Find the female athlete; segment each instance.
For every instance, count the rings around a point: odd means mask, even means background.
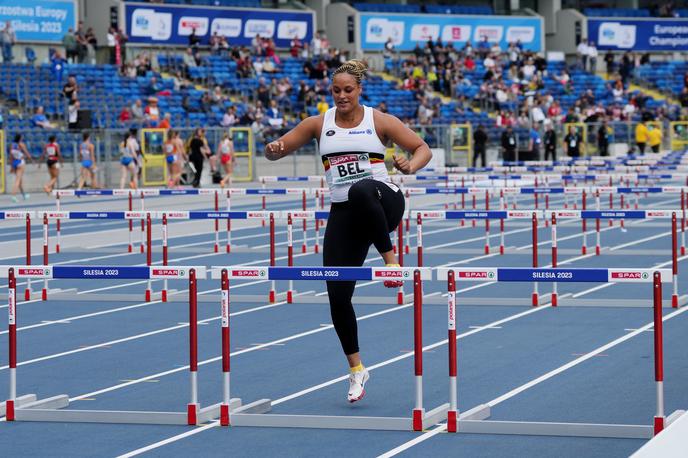
[[[82,141],[79,146],[79,149],[81,161],[81,174],[78,185],[78,189],[82,189],[86,183],[90,178],[91,188],[98,188],[96,173],[97,167],[96,169],[95,149],[93,144],[90,140],[90,133],[84,133],[82,137]]]
[[[25,200],[31,197],[23,191],[23,177],[26,165],[25,158],[27,158],[33,163],[33,159],[30,154],[26,145],[23,141],[23,134],[16,134],[12,143],[10,144],[11,172],[15,175],[15,179],[12,191],[12,199],[15,204],[18,200],[16,196],[17,192],[21,192]]]
[[[223,188],[227,187],[227,183],[231,183],[233,170],[233,166],[235,161],[234,152],[234,144],[229,134],[225,134],[219,146],[219,152],[220,160],[224,170],[225,174],[219,185]]]
[[[51,193],[59,177],[60,169],[60,165],[62,162],[62,158],[59,145],[56,141],[56,136],[52,134],[49,138],[49,142],[44,147],[44,149],[39,161],[41,161],[45,156],[50,179],[44,187],[44,191],[49,194]]]
[[[324,166],[332,203],[324,239],[323,266],[362,266],[372,243],[388,267],[399,266],[389,235],[401,221],[405,206],[403,194],[397,186],[391,183],[384,163],[385,143],[393,142],[412,155],[410,159],[394,155],[394,167],[404,174],[411,174],[422,168],[430,161],[432,154],[427,144],[397,118],[359,104],[362,88],[361,84],[367,73],[366,65],[362,61],[352,60],[345,63],[334,72],[331,89],[335,105],[323,114],[307,118],[285,135],[265,147],[265,155],[270,160],[277,160],[293,152],[313,139],[318,140],[321,159]],[[365,394],[364,386],[369,378],[368,372],[362,365],[359,352],[356,317],[351,301],[356,282],[334,282],[327,282],[327,287],[333,323],[350,367],[348,402],[359,401]]]

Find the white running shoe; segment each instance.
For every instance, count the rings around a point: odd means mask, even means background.
[[[349,379],[350,386],[348,393],[348,401],[351,403],[358,401],[363,398],[365,394],[365,390],[364,388],[365,384],[369,379],[369,372],[365,367],[363,370],[355,372],[350,374]]]

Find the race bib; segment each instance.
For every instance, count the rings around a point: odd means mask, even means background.
[[[372,165],[368,154],[363,153],[361,154],[347,154],[335,156],[329,158],[330,167],[329,171],[332,177],[332,184],[337,185],[353,183],[365,178],[373,177]]]

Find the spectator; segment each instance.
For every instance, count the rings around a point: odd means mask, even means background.
[[[157,124],[157,128],[162,129],[170,129],[171,127],[171,115],[168,111],[167,113],[165,113],[162,120]]]
[[[538,124],[533,123],[529,133],[529,146],[530,156],[532,160],[540,160],[540,148],[542,141],[542,139],[538,130]]]
[[[138,99],[131,105],[130,109],[131,115],[134,121],[139,122],[144,120],[145,116],[143,104],[141,100],[142,99]]]
[[[614,56],[611,50],[608,50],[605,55],[604,59],[606,66],[606,71],[608,80],[615,71],[615,63]]]
[[[478,159],[481,159],[482,163],[482,167],[487,167],[486,156],[486,146],[488,141],[488,137],[486,133],[482,124],[480,124],[476,130],[473,135],[473,167],[478,167]]]
[[[225,95],[223,94],[222,89],[220,86],[215,86],[211,96],[211,100],[212,104],[216,105],[220,105],[223,104],[226,99]]]
[[[131,112],[129,108],[125,106],[126,107],[123,107],[119,115],[118,114],[118,119],[121,124],[126,124],[133,119],[132,118]]]
[[[64,69],[64,67],[67,63],[67,60],[63,57],[59,51],[55,51],[50,58],[50,64],[51,72],[58,83],[61,83]]]
[[[388,38],[386,42],[385,42],[383,54],[385,58],[392,58],[394,54],[395,50],[395,47],[392,38],[390,38],[392,37]]]
[[[76,37],[72,28],[69,28],[67,34],[64,35],[62,39],[62,43],[65,49],[66,57],[67,60],[72,63],[76,63],[78,55],[77,41]]]
[[[74,100],[73,103],[69,104],[68,109],[68,130],[75,130],[79,128],[79,115],[80,103],[78,100]]]
[[[192,137],[189,143],[189,160],[193,165],[195,173],[192,185],[194,188],[198,188],[200,184],[204,162],[206,158],[210,155],[210,149],[205,138],[204,131],[202,128],[196,128]]]
[[[326,96],[321,96],[316,108],[317,108],[319,114],[324,114],[329,109],[329,105],[325,97]]]
[[[684,108],[688,108],[688,87],[684,87],[681,92],[681,93],[679,97],[679,101],[682,107]]]
[[[86,55],[88,62],[92,65],[96,64],[97,39],[93,30],[90,26],[85,33],[84,40],[86,48]]]
[[[269,87],[265,83],[265,78],[260,78],[258,87],[256,90],[256,98],[261,102],[263,106],[269,105],[270,101],[270,91]]]
[[[183,57],[183,64],[186,78],[190,78],[190,69],[198,66],[196,59],[193,52],[193,48],[187,48],[186,52]]]
[[[252,53],[256,56],[262,56],[263,54],[262,40],[260,34],[256,34],[252,39],[251,41],[251,45]]]
[[[198,47],[201,41],[201,39],[196,33],[196,28],[192,28],[192,32],[189,36],[188,39],[188,43],[189,47],[193,49]]]
[[[205,91],[201,97],[200,102],[200,110],[205,113],[210,113],[212,110],[213,103],[212,98],[210,91]]]
[[[272,131],[276,131],[280,132],[283,128],[285,123],[283,114],[278,107],[277,101],[274,99],[270,101],[270,106],[267,111],[268,123]]]
[[[236,110],[235,106],[230,106],[225,113],[220,123],[221,127],[233,127],[238,121],[236,114]]]
[[[502,133],[501,138],[501,144],[503,156],[503,161],[514,161],[516,157],[517,141],[511,125],[507,125],[506,130]]]
[[[583,38],[577,46],[576,50],[581,67],[584,71],[587,70],[587,64],[589,53],[589,49],[587,39]]]
[[[265,57],[263,63],[263,72],[270,74],[278,72],[277,71],[277,69],[274,64],[273,60],[268,58],[269,57]]]
[[[109,27],[107,35],[108,58],[108,62],[111,66],[116,64],[116,57],[117,35],[117,30],[113,27]]]
[[[321,55],[323,51],[322,46],[322,40],[319,32],[315,32],[315,33],[311,41],[311,50],[314,58],[319,58]]]
[[[149,83],[145,89],[146,95],[151,96],[153,96],[160,92],[161,88],[155,76],[152,76],[149,81]]]
[[[544,145],[545,152],[544,157],[545,161],[549,160],[556,161],[557,136],[556,132],[553,128],[552,121],[548,120],[545,124]]]
[[[144,110],[144,114],[147,127],[157,127],[158,123],[160,119],[160,110],[158,106],[158,97],[149,97],[147,101],[147,105]]]
[[[303,43],[303,44],[299,57],[302,59],[311,59],[311,56],[310,47],[308,43]]]
[[[651,148],[653,153],[659,153],[662,141],[662,134],[661,129],[657,128],[657,126],[650,124],[648,127],[648,133],[647,135],[648,143]]]
[[[602,123],[598,129],[597,133],[597,137],[598,155],[603,156],[608,156],[609,138],[610,133],[608,124],[606,119],[603,119]]]
[[[75,75],[69,74],[67,83],[64,86],[62,92],[63,97],[67,100],[70,105],[74,103],[77,99],[78,87]]]
[[[490,51],[490,44],[489,44],[487,36],[483,36],[481,41],[478,43],[477,48],[477,52],[480,57],[480,58],[485,59],[489,53]]]
[[[598,55],[598,51],[594,42],[590,42],[589,46],[588,44],[587,54],[590,66],[590,72],[594,74],[596,73],[597,67],[596,69]]]
[[[582,140],[580,136],[577,132],[574,126],[569,126],[568,132],[564,139],[564,153],[570,157],[575,158],[580,157],[581,150]]]
[[[260,77],[263,73],[264,64],[263,61],[258,59],[254,59],[252,64],[254,72],[257,77]]]
[[[297,58],[298,57],[300,52],[303,47],[303,45],[301,41],[296,34],[292,40],[291,39],[290,46],[290,54],[293,58]]]
[[[425,98],[423,98],[418,108],[417,113],[419,124],[424,125],[429,125],[432,123],[432,119],[434,114],[434,110],[430,106],[429,101]]]
[[[57,127],[54,124],[50,122],[44,112],[44,106],[38,106],[35,111],[35,113],[31,120],[33,126],[39,127],[43,129],[53,129]]]
[[[11,21],[6,21],[4,29],[0,33],[0,41],[2,41],[2,46],[3,62],[8,63],[12,62],[13,58],[13,47],[16,42],[16,35],[15,31],[12,26]]]

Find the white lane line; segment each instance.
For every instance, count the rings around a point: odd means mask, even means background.
[[[435,436],[440,433],[445,432],[447,427],[445,423],[438,425],[432,429],[409,441],[400,445],[395,448],[388,451],[378,456],[378,458],[390,458],[399,454]]]
[[[126,458],[133,457],[194,435],[202,432],[219,425],[217,420],[206,425],[192,430],[160,441],[119,456],[118,458]],[[277,405],[332,385],[348,379],[348,375],[344,375],[278,399],[272,402],[272,405]],[[486,326],[498,326],[525,316],[545,310],[550,310],[546,307],[540,307],[527,310],[496,321]],[[406,353],[367,367],[369,371],[374,370],[414,356],[414,352],[406,352]],[[448,344],[446,339],[427,346],[423,347],[424,352]],[[475,329],[458,335],[456,339],[462,339],[480,332],[484,329]],[[397,308],[404,308],[409,306],[405,305]]]

